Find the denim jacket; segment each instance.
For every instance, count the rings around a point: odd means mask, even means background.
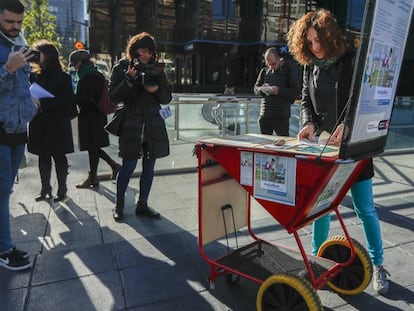
[[[37,114],[37,110],[32,100],[29,88],[30,86],[29,78],[30,72],[30,66],[27,64],[20,68],[15,73],[10,73],[6,70],[5,65],[7,62],[9,53],[14,50],[18,50],[22,46],[27,45],[24,39],[21,35],[14,41],[4,36],[4,34],[0,32],[0,132],[4,132],[10,134],[27,132],[27,124]]]

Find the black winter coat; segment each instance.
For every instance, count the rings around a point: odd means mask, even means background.
[[[74,151],[72,131],[70,114],[72,105],[73,93],[71,78],[69,75],[63,72],[58,72],[47,76],[44,74],[32,77],[32,81],[37,83],[56,97],[40,99],[41,109],[29,124],[29,128],[28,151],[34,154],[41,155],[58,155],[70,153]]]
[[[260,116],[263,116],[267,118],[285,119],[290,117],[290,107],[299,96],[300,92],[300,84],[297,66],[288,61],[287,61],[275,71],[266,67],[262,68],[258,75],[257,80],[254,86],[254,94],[262,96],[260,112]],[[260,88],[265,82],[271,86],[276,86],[280,89],[278,95],[267,95],[259,90]]]
[[[315,65],[305,66],[303,74],[303,82],[301,106],[303,123],[312,122],[317,125],[316,135],[325,130],[331,134],[344,119],[345,113],[342,112],[346,106],[349,96],[351,86],[354,60],[354,54],[350,52],[346,54],[335,63],[331,64],[328,68],[319,67]],[[358,181],[368,179],[374,176],[372,157],[369,162],[359,177]]]
[[[80,151],[89,150],[96,150],[109,145],[109,138],[108,133],[103,129],[107,122],[107,115],[103,113],[98,109],[97,104],[102,93],[104,77],[102,74],[97,71],[95,72],[91,72],[79,79],[77,86],[77,91],[75,98],[76,103],[79,108],[78,123],[79,147]]]
[[[122,59],[114,66],[109,87],[109,94],[112,101],[117,103],[124,102],[126,109],[119,137],[119,157],[126,159],[137,159],[142,157],[142,143],[147,144],[148,153],[144,156],[152,158],[161,158],[169,155],[169,144],[168,135],[164,121],[160,115],[161,104],[167,104],[172,100],[172,95],[164,72],[162,71],[152,79],[151,83],[156,83],[159,87],[158,91],[154,93],[150,93],[145,90],[141,80],[137,81],[132,88],[128,86],[125,80],[125,76],[129,63],[126,59]]]

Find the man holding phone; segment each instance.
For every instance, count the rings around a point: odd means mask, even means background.
[[[31,267],[28,253],[16,248],[12,242],[10,226],[10,197],[17,172],[23,158],[27,139],[27,125],[37,112],[37,108],[32,100],[29,88],[29,80],[30,68],[27,62],[34,57],[30,55],[32,50],[27,48],[26,39],[20,34],[24,13],[24,7],[19,0],[0,0],[0,7],[0,266],[10,270],[22,270]]]

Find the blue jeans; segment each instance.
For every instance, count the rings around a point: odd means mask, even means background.
[[[351,188],[351,193],[355,212],[362,224],[369,255],[374,265],[381,265],[383,262],[383,251],[382,238],[378,215],[373,201],[372,182],[372,178],[355,183]],[[320,218],[313,223],[312,254],[315,255],[323,242],[327,240],[330,222],[330,213]]]
[[[139,200],[146,203],[148,199],[152,184],[154,175],[154,171],[156,159],[148,158],[144,157],[142,160],[142,172],[140,178]],[[137,159],[131,160],[123,159],[121,168],[117,176],[117,192],[116,197],[119,199],[123,199],[131,177],[136,167],[138,161]]]
[[[10,224],[10,209],[9,204],[13,186],[19,167],[23,158],[25,149],[25,144],[14,147],[0,144],[0,253],[10,250],[13,246],[11,237]]]

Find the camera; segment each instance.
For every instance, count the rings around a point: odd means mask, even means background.
[[[40,62],[40,51],[38,50],[32,50],[28,56],[32,55],[32,57],[27,61],[32,62],[36,63]]]
[[[164,70],[165,66],[165,63],[159,63],[154,60],[153,60],[146,64],[139,62],[138,58],[134,58],[132,61],[131,65],[137,72],[142,74],[143,73],[151,75],[157,75]]]
[[[145,64],[141,62],[139,62],[138,58],[134,58],[131,62],[131,67],[132,67],[137,71],[138,75],[141,79],[138,78],[143,85],[147,86],[158,85],[158,79],[161,72],[163,72],[163,71],[165,67],[165,63],[161,63],[154,61],[156,60],[152,58],[150,62]]]

